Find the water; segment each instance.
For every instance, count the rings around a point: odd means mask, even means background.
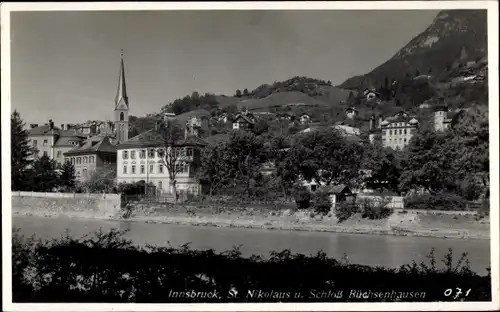
[[[257,254],[268,257],[271,251],[281,251],[289,248],[293,253],[314,254],[322,250],[330,256],[340,260],[345,253],[351,263],[382,266],[395,268],[403,264],[409,264],[413,259],[419,263],[424,260],[429,263],[425,256],[435,247],[436,263],[441,266],[441,262],[449,247],[453,249],[455,263],[463,252],[468,252],[471,269],[481,274],[485,274],[490,262],[490,240],[451,239],[378,235],[346,234],[317,232],[257,230],[253,229],[203,227],[111,221],[74,219],[64,218],[46,218],[19,216],[13,216],[13,227],[20,228],[22,234],[30,236],[34,234],[38,237],[58,238],[65,234],[67,230],[70,235],[78,237],[101,228],[105,231],[115,228],[121,230],[128,230],[126,237],[138,245],[150,244],[164,246],[170,245],[176,247],[189,242],[192,249],[214,249],[219,252],[231,249],[235,246],[241,245],[240,249],[244,256]]]

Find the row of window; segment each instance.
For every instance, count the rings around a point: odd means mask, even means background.
[[[122,159],[129,159],[129,155],[131,160],[132,159],[136,159],[136,151],[132,150],[133,151],[123,151],[122,154]],[[179,156],[183,157],[185,156],[189,157],[193,155],[193,149],[191,148],[188,148],[184,149],[180,149],[179,152]],[[147,152],[148,158],[154,158],[155,156],[155,150],[150,148]],[[159,149],[156,153],[158,158],[162,158],[166,155],[163,149]],[[141,159],[145,159],[146,157],[146,150],[145,149],[139,151],[139,158]]]
[[[94,163],[95,161],[95,156],[85,156],[81,157],[76,157],[66,158],[66,162],[70,162],[72,164],[81,164]]]
[[[44,147],[48,146],[48,140],[43,140],[43,145]],[[33,143],[33,147],[37,147],[37,140],[33,140],[32,143]]]
[[[412,133],[411,129],[408,129],[408,132],[407,129],[394,129],[394,133],[393,130],[385,130],[385,135],[392,135],[392,134],[396,135],[398,134],[398,130],[399,130],[399,134],[405,134],[409,133],[410,134]]]
[[[407,142],[407,138],[403,138],[405,139],[403,141],[402,138],[393,138],[395,139],[389,138],[387,141],[387,142],[392,143],[393,141],[396,142],[401,142],[399,143],[403,142],[405,143]],[[385,139],[384,140],[385,142]]]
[[[176,172],[179,173],[185,173],[189,172],[189,166],[185,164],[177,164],[176,167]],[[163,164],[159,164],[158,166],[157,164],[157,171],[156,173],[160,173],[160,174],[164,173],[164,168]],[[154,168],[156,166],[152,164],[150,164],[148,169],[149,169],[148,173],[152,174],[155,173]],[[140,165],[140,174],[145,174],[146,172],[145,173],[146,168],[145,165]],[[135,175],[136,171],[136,165],[131,165],[131,169],[130,173]],[[128,173],[128,166],[124,164],[123,169],[123,173],[126,174]]]

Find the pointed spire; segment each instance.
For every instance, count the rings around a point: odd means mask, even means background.
[[[125,105],[128,110],[129,105],[127,93],[126,88],[126,84],[124,67],[123,54],[123,49],[121,49],[121,58],[120,69],[119,80],[116,98],[115,99],[115,109],[119,109],[118,108],[122,103],[125,104]]]

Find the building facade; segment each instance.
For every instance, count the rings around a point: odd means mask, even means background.
[[[75,173],[78,181],[83,182],[90,178],[93,174],[95,172],[99,170],[114,170],[116,167],[116,145],[118,142],[115,138],[105,135],[97,135],[86,140],[83,145],[74,147],[74,148],[64,153],[64,160],[73,164],[75,168]]]
[[[170,154],[170,150],[166,151],[164,141],[160,133],[153,129],[145,132],[122,143],[117,146],[117,183],[133,183],[142,181],[146,183],[152,183],[156,188],[159,195],[164,194],[171,194],[173,187],[169,175],[166,159]],[[201,185],[196,175],[199,161],[201,157],[201,151],[207,143],[195,135],[188,135],[176,146],[179,152],[175,166],[175,170],[176,174],[175,181],[177,191],[195,194],[201,193]]]
[[[50,122],[42,126],[39,126],[35,124],[31,125],[31,129],[28,130],[28,138],[30,143],[34,150],[33,158],[38,158],[45,156],[55,160],[61,166],[64,162],[64,153],[81,144],[88,136],[74,129],[68,130],[64,130],[55,126],[52,120],[48,120]]]
[[[434,130],[437,132],[441,132],[445,131],[449,128],[451,123],[451,119],[448,118],[448,110],[447,106],[443,105],[439,105],[435,107],[434,118]]]
[[[239,129],[247,130],[251,128],[255,125],[255,118],[250,113],[242,112],[244,113],[237,114],[233,120],[233,130],[241,130]]]
[[[380,125],[382,144],[385,147],[389,147],[396,150],[400,150],[409,144],[410,140],[415,134],[419,127],[419,123],[417,119],[413,117],[410,117],[406,112],[400,112],[382,121]]]

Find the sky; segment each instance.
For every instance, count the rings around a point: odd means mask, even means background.
[[[113,118],[114,100],[117,89],[121,49],[123,49],[130,109],[130,115],[140,116],[159,111],[163,105],[193,92],[233,95],[237,89],[253,89],[262,84],[285,80],[295,76],[305,76],[332,81],[335,86],[352,76],[366,73],[390,58],[414,37],[430,25],[438,11],[324,11],[73,11],[15,12],[11,13],[11,111],[17,109],[26,123],[46,123],[50,118],[57,124],[83,122],[90,119],[105,120]]]

